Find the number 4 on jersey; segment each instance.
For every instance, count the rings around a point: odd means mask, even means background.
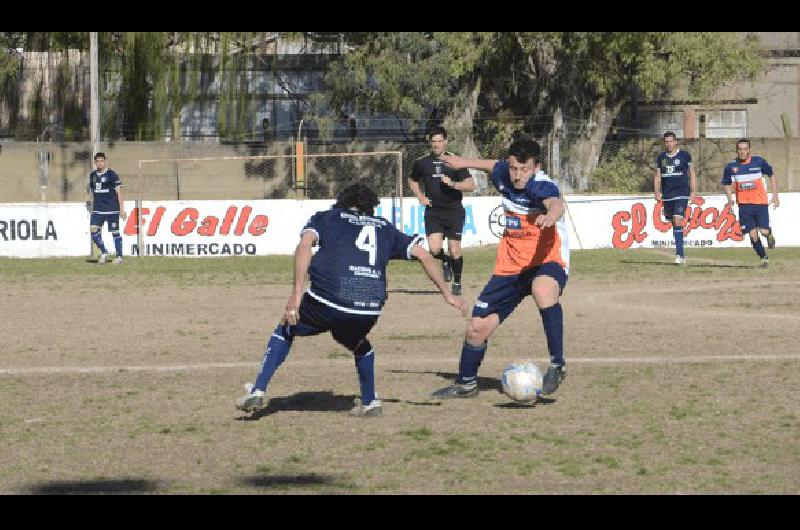
[[[375,226],[364,226],[355,241],[355,245],[358,249],[369,253],[369,262],[370,266],[374,266],[376,261],[377,247],[377,239]]]

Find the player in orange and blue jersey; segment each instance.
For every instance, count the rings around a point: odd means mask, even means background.
[[[768,267],[768,256],[761,242],[759,232],[764,235],[770,249],[775,248],[775,239],[770,225],[768,204],[772,202],[774,209],[780,205],[777,188],[777,180],[773,173],[773,169],[765,159],[750,154],[750,141],[746,139],[740,139],[737,143],[737,159],[726,165],[721,182],[724,187],[731,209],[734,203],[732,192],[735,193],[736,201],[739,205],[739,221],[743,232],[748,231],[753,248],[762,261],[761,267]],[[767,200],[767,194],[764,177],[769,177],[772,196],[771,202]]]
[[[435,399],[465,398],[477,395],[477,372],[486,352],[488,339],[497,328],[528,295],[532,295],[541,315],[550,356],[550,366],[544,377],[543,394],[554,393],[566,376],[563,348],[563,314],[559,299],[567,282],[569,267],[569,249],[566,229],[562,215],[565,209],[558,186],[541,170],[540,149],[538,143],[521,134],[511,144],[507,161],[469,159],[445,155],[440,158],[455,169],[467,167],[491,172],[491,181],[503,197],[505,229],[498,248],[493,275],[481,293],[473,309],[472,318],[466,332],[459,365],[459,374],[454,384],[433,392],[430,396]]]

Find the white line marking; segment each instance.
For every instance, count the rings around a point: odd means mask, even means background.
[[[0,368],[0,376],[77,373],[86,374],[117,372],[121,373],[132,372],[167,372],[232,368],[245,368],[258,369],[260,362],[239,362],[235,363],[206,363],[175,365],[70,367],[66,366],[7,368]],[[757,361],[800,361],[800,354],[743,354],[739,355],[693,356],[611,357],[603,357],[567,358],[568,365],[577,364],[607,364],[692,363]],[[388,366],[430,364],[439,365],[446,369],[457,362],[457,358],[448,359],[412,358],[403,357],[393,358],[385,356],[377,358],[379,365]],[[352,359],[317,360],[296,360],[290,364],[299,366],[306,365],[318,365],[322,362],[326,363],[343,363],[352,364]],[[501,364],[510,360],[502,358],[489,358],[483,362],[491,364]],[[548,363],[550,359],[533,359],[538,362]]]

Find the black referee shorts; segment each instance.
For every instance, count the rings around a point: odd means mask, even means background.
[[[461,241],[462,237],[462,232],[465,219],[465,209],[460,203],[454,206],[445,208],[437,207],[426,207],[424,214],[425,226],[426,234],[442,233],[445,238]]]

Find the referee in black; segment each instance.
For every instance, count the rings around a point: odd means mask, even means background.
[[[441,127],[434,127],[429,131],[430,137],[431,153],[418,159],[414,162],[409,182],[409,186],[422,205],[426,206],[424,217],[425,227],[429,249],[432,255],[443,262],[443,275],[446,282],[453,280],[451,293],[456,296],[462,293],[461,280],[463,265],[461,245],[462,232],[465,219],[465,210],[462,204],[462,191],[472,191],[476,188],[473,178],[466,169],[456,170],[448,167],[439,157],[447,153],[447,131]],[[443,249],[443,239],[448,238],[449,259]],[[421,182],[424,187],[424,195],[420,187]]]

